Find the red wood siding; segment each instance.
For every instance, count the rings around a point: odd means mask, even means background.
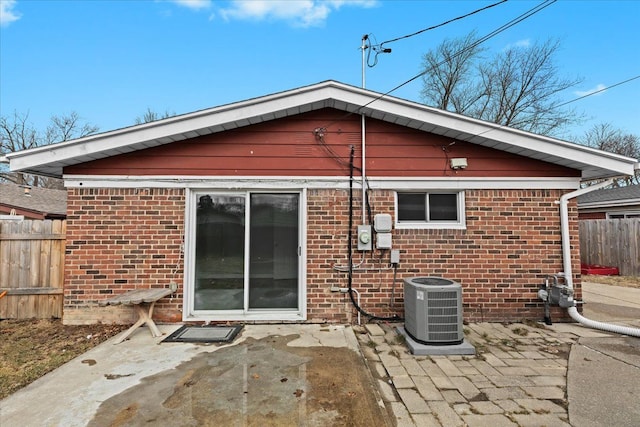
[[[606,219],[606,212],[579,212],[579,219],[581,220],[602,219]]]
[[[41,212],[38,212],[12,206],[8,206],[6,205],[0,204],[0,214],[5,215],[10,215],[14,210],[16,215],[22,215],[26,219],[45,219],[45,215]]]
[[[350,147],[355,146],[356,166],[360,166],[360,150],[361,144],[360,117],[356,115],[347,116],[338,110],[327,109],[255,125],[90,162],[65,168],[64,174],[105,175],[253,176],[340,176],[349,173],[344,165],[349,159]],[[439,136],[372,119],[367,119],[367,175],[372,176],[395,177],[431,177],[446,176],[473,177],[580,177],[579,171],[459,141]],[[469,160],[467,169],[455,172],[448,167],[449,158],[465,157]],[[323,139],[317,139],[313,131],[324,126],[328,129]],[[331,156],[341,158],[342,164]]]

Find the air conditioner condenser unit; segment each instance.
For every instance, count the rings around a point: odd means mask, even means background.
[[[430,345],[449,345],[460,344],[464,340],[462,302],[462,288],[460,283],[445,278],[427,276],[427,277],[404,278],[405,330],[409,336],[419,343]]]

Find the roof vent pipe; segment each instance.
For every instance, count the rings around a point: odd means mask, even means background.
[[[560,207],[561,236],[565,284],[571,289],[573,289],[573,276],[571,264],[571,256],[568,209],[568,204],[569,200],[584,194],[606,187],[612,183],[614,179],[610,179],[604,182],[568,193],[562,196],[559,201]],[[567,308],[568,312],[571,318],[587,327],[636,337],[640,337],[640,329],[611,324],[588,319],[579,314],[575,305]]]

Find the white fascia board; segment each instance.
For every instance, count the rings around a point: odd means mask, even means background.
[[[195,131],[199,134],[206,134],[272,118],[277,113],[280,117],[325,106],[333,106],[350,112],[376,116],[382,111],[386,120],[392,123],[401,121],[415,128],[445,135],[452,130],[457,134],[452,138],[490,147],[501,145],[500,149],[534,158],[549,156],[548,161],[569,167],[573,164],[583,171],[583,178],[593,178],[599,176],[632,175],[635,169],[639,167],[637,160],[564,141],[509,128],[429,107],[410,101],[382,95],[366,90],[331,81],[231,104],[66,142],[10,154],[6,156],[10,161],[12,170],[61,170],[62,166],[86,161],[90,158],[107,157],[123,150],[130,151],[184,139]]]
[[[640,199],[624,199],[620,200],[615,200],[594,202],[582,203],[578,203],[578,208],[584,209],[601,208],[615,207],[630,206],[640,205]]]
[[[491,189],[513,190],[520,189],[559,189],[574,190],[580,187],[580,178],[546,177],[520,177],[516,178],[506,177],[486,178],[482,177],[474,178],[429,177],[421,178],[373,178],[369,177],[367,180],[371,189],[399,189],[452,190]]]
[[[303,105],[311,103],[321,106],[322,102],[331,98],[330,93],[334,93],[332,86],[327,83],[226,105],[127,128],[13,153],[6,156],[11,161],[11,170],[16,171],[25,170],[48,164],[65,162],[69,164],[75,163],[70,159],[81,158],[83,162],[90,157],[95,158],[106,157],[121,150],[132,151],[168,143],[167,138],[173,141],[187,139],[187,135],[195,131],[217,127],[228,129],[238,127],[225,125],[244,121],[248,124],[252,118],[267,116],[277,111],[289,110],[293,113],[297,112]],[[202,134],[212,133],[208,131]]]
[[[240,103],[159,121],[82,138],[9,154],[7,156],[11,162],[11,170],[18,171],[52,163],[67,164],[73,164],[72,158],[85,158],[81,161],[105,157],[115,154],[121,150],[132,151],[131,147],[146,148],[168,143],[166,137],[174,141],[187,139],[185,134],[202,129],[210,128],[249,119],[279,110],[296,109],[304,102],[305,93],[297,93],[284,98],[272,98]],[[231,126],[227,128],[233,128],[238,126]],[[163,139],[167,142],[159,142]]]
[[[596,166],[600,169],[605,169],[621,175],[633,175],[634,171],[638,164],[637,159],[635,159],[561,140],[506,127],[453,113],[423,106],[394,98],[383,98],[375,101],[373,105],[395,115],[401,116],[414,120],[428,122],[444,129],[453,129],[464,135],[458,139],[465,141],[473,139],[475,144],[484,145],[477,137],[485,139],[489,145],[497,142],[513,147],[515,151],[529,157],[536,153],[545,154],[556,158],[555,164],[560,160],[565,159],[570,162]],[[513,151],[503,147],[507,151]]]
[[[429,132],[446,134],[448,130],[454,130],[460,135],[451,139],[458,139],[480,145],[493,146],[500,144],[503,150],[534,158],[541,155],[553,157],[545,161],[564,165],[568,167],[572,164],[584,170],[591,166],[599,172],[583,173],[583,178],[587,179],[599,176],[633,175],[634,171],[640,167],[640,163],[635,159],[561,140],[506,127],[446,111],[440,110],[397,98],[387,97],[377,98],[368,93],[357,93],[352,87],[348,94],[348,102],[358,105],[367,105],[364,110],[381,110],[392,116],[401,117],[416,129],[416,123],[424,123],[419,128],[436,126]],[[345,94],[342,90],[342,97],[345,98]]]
[[[177,177],[155,176],[99,176],[65,175],[64,180],[66,188],[177,188],[200,189],[214,188],[230,190],[253,189],[266,189],[270,190],[298,188],[329,189],[349,189],[349,178],[340,176],[334,177],[259,177],[243,176],[233,177],[205,176],[199,177],[187,176]],[[495,189],[559,189],[574,190],[580,187],[580,180],[576,178],[460,178],[434,177],[413,178],[378,177],[367,179],[371,190],[446,190]],[[362,184],[360,177],[354,177],[353,188],[360,189]]]
[[[546,161],[584,170],[591,166],[599,172],[583,173],[583,178],[587,179],[599,176],[633,175],[635,169],[640,168],[640,163],[635,159],[561,140],[506,127],[446,111],[436,109],[410,101],[386,96],[381,97],[364,90],[348,86],[336,85],[327,89],[330,97],[351,105],[350,111],[357,111],[360,105],[362,114],[376,115],[370,111],[383,111],[389,122],[389,117],[401,118],[411,127],[418,129],[429,127],[430,131],[437,134],[439,129],[443,135],[452,130],[460,136],[451,139],[459,139],[480,145],[503,145],[500,149],[530,157],[552,157]],[[482,144],[482,139],[488,144]]]

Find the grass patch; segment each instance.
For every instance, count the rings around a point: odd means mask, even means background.
[[[590,275],[582,275],[580,279],[584,282],[589,282],[616,286],[638,288],[640,288],[640,277],[634,276],[612,276]]]
[[[399,334],[394,337],[394,343],[398,345],[402,345],[406,344],[406,338],[404,335],[400,334]]]
[[[47,320],[29,319],[31,320],[0,320],[0,387],[0,399],[4,398],[111,337],[128,327],[121,325],[62,325],[61,319]]]
[[[476,349],[476,354],[479,355],[480,355],[487,352],[488,350],[487,346],[481,343],[477,344],[474,344],[474,345]]]
[[[501,339],[500,343],[505,346],[513,348],[517,345],[516,344],[515,342],[508,339]]]
[[[546,325],[537,321],[529,319],[524,319],[522,323],[532,328],[543,329],[547,329]]]
[[[519,327],[516,327],[512,329],[512,331],[513,333],[520,336],[526,336],[530,333],[529,332],[526,328]]]

